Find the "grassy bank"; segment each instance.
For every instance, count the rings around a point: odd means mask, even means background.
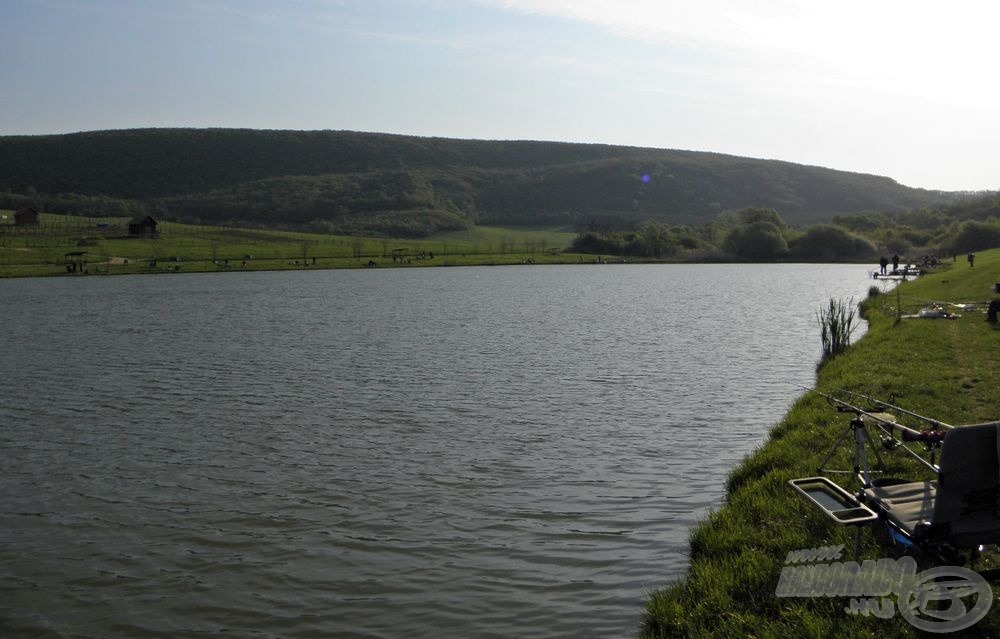
[[[128,237],[128,218],[96,218],[43,214],[37,227],[14,227],[12,211],[0,212],[0,248],[0,277],[69,275],[68,263],[77,262],[74,275],[255,270],[348,268],[410,266],[449,266],[486,264],[555,263],[593,262],[595,257],[563,253],[576,234],[569,230],[555,227],[474,227],[465,231],[444,233],[424,239],[363,238],[350,236],[160,222],[156,239]]]
[[[726,502],[693,531],[690,540],[690,570],[684,581],[649,596],[641,637],[910,637],[919,633],[898,614],[889,619],[846,614],[849,598],[776,598],[775,589],[788,551],[845,544],[845,561],[853,558],[853,530],[832,525],[786,484],[789,479],[811,476],[849,423],[850,415],[836,412],[824,398],[808,392],[792,407],[782,422],[775,426],[768,441],[729,474]],[[937,272],[865,301],[868,334],[841,355],[827,362],[819,371],[817,389],[824,392],[848,389],[885,399],[914,412],[956,425],[1000,419],[1000,331],[985,321],[984,307],[972,312],[950,308],[963,316],[958,320],[896,319],[933,301],[959,303],[994,299],[993,285],[1000,280],[1000,249],[979,254],[972,269],[963,258]],[[880,451],[889,476],[920,479],[928,476],[901,452]],[[862,535],[861,559],[898,556],[893,549],[877,540],[873,529],[865,528]],[[1000,633],[1000,603],[995,603],[987,617],[967,632],[974,637]],[[827,468],[851,469],[854,449],[849,440],[840,446]],[[997,568],[996,553],[986,553],[973,568]],[[831,479],[852,491],[855,487],[847,475],[831,475]],[[1000,588],[993,582],[995,600]],[[786,380],[806,384],[809,380]]]

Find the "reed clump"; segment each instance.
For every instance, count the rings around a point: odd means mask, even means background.
[[[817,312],[817,320],[821,329],[821,338],[823,350],[823,362],[843,352],[850,344],[851,336],[857,327],[857,308],[852,297],[849,301],[830,298],[828,306],[822,307]]]

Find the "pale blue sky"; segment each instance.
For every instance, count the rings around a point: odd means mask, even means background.
[[[681,2],[669,0],[0,0],[0,134],[56,133],[100,129],[168,126],[354,130],[465,138],[561,140],[700,150],[784,160],[889,176],[909,186],[955,190],[1000,189],[1000,89],[995,77],[993,45],[1000,7],[989,1],[811,0],[704,0]]]

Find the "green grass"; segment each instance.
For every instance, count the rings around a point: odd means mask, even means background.
[[[562,253],[576,234],[564,228],[474,227],[463,232],[446,233],[421,239],[366,238],[321,234],[160,222],[157,239],[136,239],[127,237],[127,218],[89,218],[41,214],[39,228],[19,229],[12,226],[12,212],[5,212],[9,219],[0,221],[0,277],[67,275],[67,253],[84,250],[87,274],[255,270],[310,268],[361,268],[373,261],[379,266],[451,266],[480,264],[569,263],[594,260],[593,256],[584,257]]]
[[[543,252],[568,246],[576,236],[576,232],[571,229],[562,227],[490,227],[476,226],[466,230],[444,233],[434,236],[433,241],[452,243],[464,250],[477,253],[476,249],[487,249],[491,247],[498,247],[503,243],[513,243],[518,246],[534,243],[539,251]]]
[[[773,595],[788,551],[844,543],[848,561],[853,550],[853,531],[829,524],[786,484],[790,478],[814,476],[818,465],[848,424],[849,415],[838,413],[819,395],[806,392],[771,433],[770,439],[729,474],[726,501],[690,534],[691,563],[686,579],[649,596],[641,637],[910,637],[918,634],[899,614],[889,620],[845,614],[848,598],[778,598]],[[1000,281],[1000,249],[978,254],[974,269],[962,261],[946,264],[942,270],[902,285],[900,289],[870,298],[865,303],[869,329],[864,338],[821,366],[817,388],[825,393],[845,388],[881,398],[893,397],[895,405],[957,425],[1000,419],[1000,330],[985,321],[984,309],[963,312],[959,320],[897,319],[899,305],[907,315],[930,301],[958,303],[990,300],[993,284]],[[928,478],[925,471],[901,452],[880,451],[888,475],[915,479]],[[892,557],[894,552],[867,528],[862,535],[861,558]],[[987,617],[971,629],[972,636],[1000,633],[1000,605],[994,605]],[[854,448],[848,443],[841,445],[827,468],[850,469]],[[975,567],[982,569],[997,567],[997,553],[987,553]],[[848,489],[855,488],[847,476],[830,476]]]

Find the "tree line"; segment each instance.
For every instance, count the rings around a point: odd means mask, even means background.
[[[858,213],[833,217],[832,221],[792,229],[775,209],[754,207],[724,212],[703,226],[674,225],[648,220],[628,228],[614,228],[595,222],[581,229],[570,247],[570,251],[626,257],[693,259],[736,259],[750,261],[810,261],[877,260],[880,255],[897,255],[915,263],[922,258],[961,254],[1000,247],[1000,196],[992,194],[935,210],[922,208],[896,214],[882,213]]]

